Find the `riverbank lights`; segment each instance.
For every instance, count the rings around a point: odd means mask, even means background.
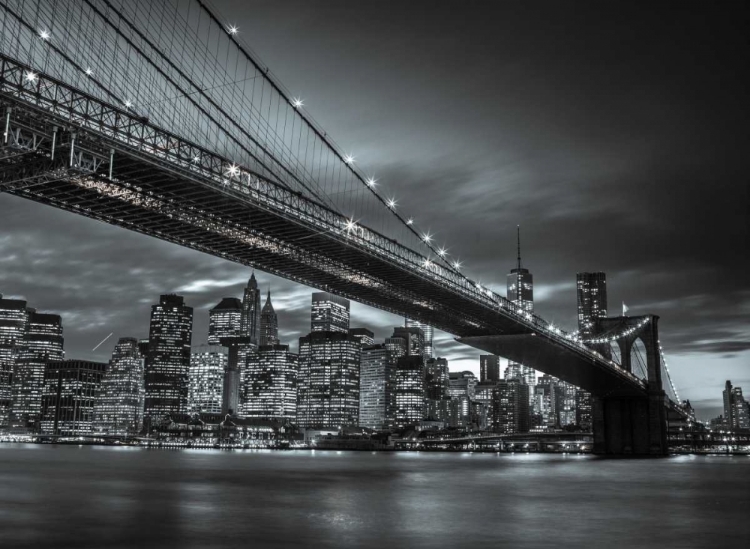
[[[299,108],[303,106],[304,106],[304,100],[300,98],[296,97],[295,96],[292,103],[295,108]]]

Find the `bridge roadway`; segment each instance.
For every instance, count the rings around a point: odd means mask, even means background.
[[[537,316],[519,311],[513,304],[441,263],[439,258],[429,258],[279,184],[264,179],[216,153],[158,127],[120,107],[102,101],[0,53],[0,113],[4,130],[0,163],[0,191],[109,223],[258,269],[400,315],[415,318],[457,336],[458,340],[482,349],[504,337],[501,353],[598,395],[621,397],[645,396],[647,384]]]

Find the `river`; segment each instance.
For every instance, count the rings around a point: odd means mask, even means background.
[[[0,444],[0,548],[146,548],[313,547],[351,548],[576,547],[688,547],[747,546],[750,542],[750,456],[683,456],[659,459],[603,459],[587,455],[301,451],[156,450],[87,446]]]

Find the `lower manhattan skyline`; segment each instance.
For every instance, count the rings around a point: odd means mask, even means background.
[[[569,330],[576,330],[575,277],[579,271],[604,271],[608,274],[610,311],[617,312],[625,301],[631,315],[653,313],[661,316],[662,341],[680,396],[689,399],[701,417],[714,417],[722,408],[716,392],[726,378],[748,384],[750,294],[742,243],[748,243],[748,191],[741,174],[747,112],[738,93],[740,38],[723,11],[652,9],[645,18],[637,8],[625,8],[615,21],[588,9],[548,8],[549,18],[513,29],[510,21],[527,21],[534,9],[509,4],[497,33],[491,32],[477,11],[467,11],[466,28],[478,28],[478,38],[457,50],[451,40],[440,40],[433,30],[448,22],[450,10],[440,8],[421,14],[418,5],[389,7],[401,16],[383,19],[379,6],[348,7],[334,1],[320,10],[303,4],[254,2],[251,17],[238,12],[237,23],[252,39],[254,49],[293,90],[302,90],[320,122],[343,142],[352,145],[358,163],[373,171],[407,214],[412,215],[463,263],[468,274],[504,296],[505,275],[515,263],[515,227],[521,224],[525,264],[534,272],[537,313]],[[106,335],[143,337],[150,304],[162,293],[178,292],[200,313],[227,296],[239,297],[248,274],[245,267],[2,194],[0,208],[4,235],[0,235],[0,290],[7,297],[20,297],[64,318],[67,356],[104,361],[115,339],[92,351]],[[312,289],[263,274],[278,302],[282,339],[294,341],[306,332],[302,312]],[[439,330],[434,337],[438,354],[450,359],[451,369],[479,372],[478,353]],[[399,317],[354,303],[352,319],[383,337]],[[320,28],[343,32],[352,41],[347,49],[320,37]],[[447,81],[452,63],[472,75],[468,88]],[[554,47],[574,27],[578,37],[561,52]],[[381,83],[397,79],[401,82],[398,102]],[[608,43],[606,55],[594,46],[611,32],[622,40]],[[651,32],[659,20],[673,21],[670,35]],[[391,60],[391,54],[409,44],[408,58]],[[202,333],[208,314],[196,314],[196,333]],[[535,44],[520,56],[507,44]],[[372,42],[385,30],[390,40],[376,48]],[[682,75],[676,80],[659,68],[667,64]],[[222,13],[234,13],[231,1],[217,4]],[[411,59],[420,59],[421,71],[410,71]],[[341,64],[347,71],[331,71],[329,66]],[[313,43],[315,55],[303,53]]]
[[[483,0],[0,0],[0,544],[4,547],[129,548],[254,547],[388,548],[693,547],[744,546],[750,538],[750,226],[748,65],[750,9],[740,3],[699,1]]]

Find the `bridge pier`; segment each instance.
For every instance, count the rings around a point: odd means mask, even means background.
[[[634,455],[649,456],[668,455],[667,436],[666,396],[662,394],[650,394],[645,398],[610,398],[592,397],[592,417],[594,441],[593,453],[603,455]]]

